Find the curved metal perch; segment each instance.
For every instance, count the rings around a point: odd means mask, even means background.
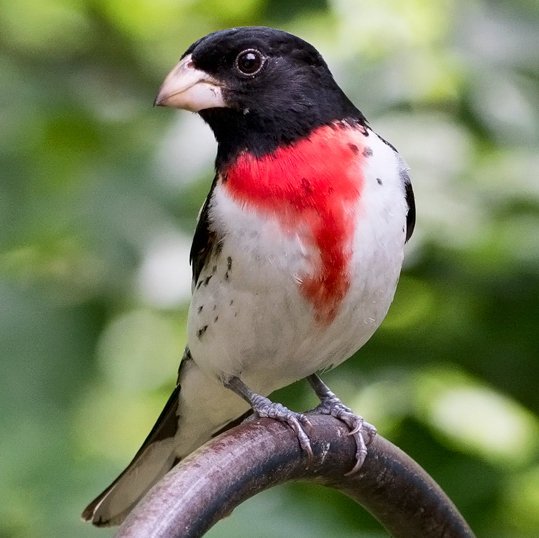
[[[360,471],[351,476],[344,476],[354,465],[355,443],[342,423],[330,416],[308,415],[313,427],[311,438],[314,458],[311,462],[301,450],[295,436],[290,428],[272,419],[254,419],[227,431],[200,448],[168,473],[148,494],[128,517],[114,538],[198,538],[245,500],[270,487],[290,481],[309,481],[336,489],[348,495],[374,515],[394,538],[475,538],[471,530],[448,497],[426,472],[402,451],[378,435],[369,447],[368,457]]]

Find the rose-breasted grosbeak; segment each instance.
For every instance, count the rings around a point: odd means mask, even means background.
[[[266,399],[272,391],[306,377],[320,398],[319,412],[335,415],[348,424],[357,441],[357,470],[375,430],[341,403],[315,373],[340,364],[362,346],[380,325],[392,300],[402,266],[404,244],[413,231],[415,213],[413,195],[405,163],[393,147],[371,130],[366,120],[337,85],[321,55],[307,42],[282,31],[257,26],[215,32],[192,44],[166,79],[157,96],[156,104],[198,112],[211,127],[218,142],[215,178],[201,212],[192,245],[193,293],[188,322],[188,345],[179,370],[178,384],[148,438],[125,471],[84,512],[83,517],[100,526],[120,523],[150,487],[178,462],[250,408],[261,416],[271,416],[292,426],[304,450],[309,454],[308,419]]]

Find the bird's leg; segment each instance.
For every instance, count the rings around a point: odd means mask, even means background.
[[[349,475],[353,474],[361,468],[367,454],[367,447],[372,441],[376,434],[376,428],[367,422],[360,416],[353,413],[351,409],[344,405],[320,378],[317,374],[312,374],[306,378],[319,398],[321,402],[312,412],[317,413],[331,415],[345,423],[350,429],[349,435],[353,435],[356,442],[356,462],[352,470],[345,474]]]
[[[267,398],[255,393],[244,383],[236,376],[233,376],[223,381],[224,386],[234,392],[250,404],[254,412],[260,417],[265,417],[272,418],[285,423],[293,429],[297,437],[301,447],[308,455],[310,459],[313,458],[313,454],[309,438],[305,431],[306,427],[310,432],[312,429],[312,425],[304,414],[293,412],[281,404],[273,402]]]

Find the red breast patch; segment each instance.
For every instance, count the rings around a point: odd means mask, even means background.
[[[354,231],[355,209],[360,198],[364,180],[361,170],[363,155],[363,133],[351,127],[338,125],[320,127],[308,137],[290,146],[279,148],[272,153],[259,158],[247,153],[241,155],[227,171],[224,187],[234,199],[268,216],[276,218],[284,233],[295,234],[301,231],[301,239],[318,251],[318,262],[307,275],[300,275],[300,289],[303,296],[312,304],[317,321],[325,325],[331,324],[336,315],[340,304],[350,286],[349,271]]]

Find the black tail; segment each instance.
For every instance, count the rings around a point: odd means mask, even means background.
[[[152,430],[131,462],[112,484],[90,503],[82,513],[82,518],[98,526],[110,526],[120,524],[148,490],[170,470],[177,462],[174,452],[174,438],[177,432],[179,419],[178,412],[179,394],[182,386],[177,385],[165,406]]]

